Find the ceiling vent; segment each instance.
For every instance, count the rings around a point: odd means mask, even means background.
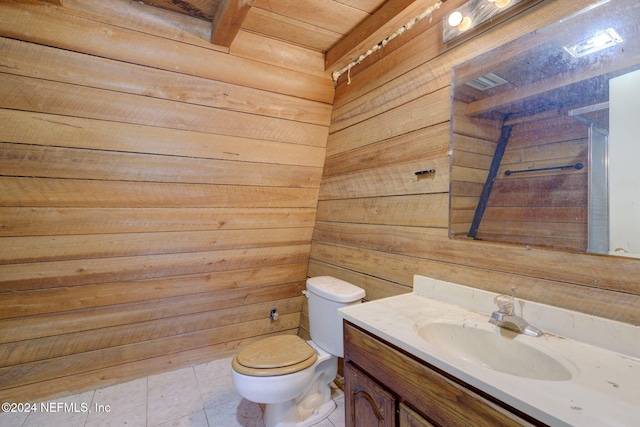
[[[482,91],[499,86],[507,82],[508,81],[492,73],[487,74],[479,77],[466,83],[468,85],[474,88]]]

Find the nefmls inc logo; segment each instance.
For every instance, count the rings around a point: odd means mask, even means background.
[[[72,413],[84,413],[89,412],[89,403],[65,402],[40,402],[40,412],[55,413],[59,412]]]

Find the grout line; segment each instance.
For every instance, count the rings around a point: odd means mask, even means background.
[[[147,376],[146,379],[146,384],[145,391],[146,395],[145,402],[145,426],[149,427],[148,426],[148,422],[149,416],[148,418],[149,404],[149,376]]]

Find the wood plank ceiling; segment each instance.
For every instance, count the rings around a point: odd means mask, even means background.
[[[427,8],[438,1],[436,0],[240,0],[146,0],[142,3],[167,9],[212,23],[211,43],[228,48],[239,30],[255,33],[321,52],[326,54],[325,69],[331,72],[342,68]]]

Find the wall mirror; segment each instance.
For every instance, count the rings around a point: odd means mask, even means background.
[[[640,257],[640,3],[636,0],[612,0],[605,1],[455,67],[453,71],[451,137],[452,146],[449,233],[452,238],[471,239],[591,253]]]

